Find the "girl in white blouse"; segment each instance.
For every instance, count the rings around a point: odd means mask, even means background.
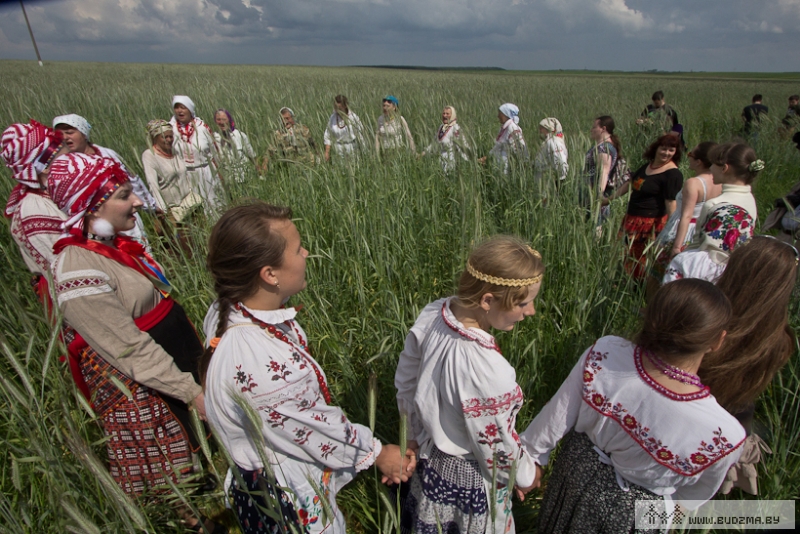
[[[344,159],[358,155],[363,148],[365,143],[363,125],[358,116],[350,110],[347,97],[343,95],[337,95],[334,99],[334,112],[330,117],[323,138],[325,149],[324,155],[325,161],[330,161],[331,153],[332,146],[337,156]]]
[[[673,500],[692,510],[713,497],[721,485],[730,466],[738,460],[746,433],[737,420],[721,407],[696,375],[704,356],[721,347],[731,315],[731,305],[723,293],[710,282],[693,279],[674,282],[659,289],[646,311],[643,326],[633,342],[613,335],[601,338],[583,354],[564,383],[521,436],[523,443],[538,465],[547,465],[550,453],[566,435],[548,482],[539,517],[539,532],[631,532],[634,526],[636,500],[652,500],[661,512],[672,513]]]
[[[415,464],[411,459],[404,470],[398,445],[382,445],[367,427],[352,423],[332,401],[327,378],[319,363],[311,356],[307,335],[295,319],[297,309],[284,306],[289,298],[304,289],[307,251],[301,244],[300,235],[291,218],[291,209],[255,202],[229,209],[214,226],[209,243],[208,263],[218,297],[205,318],[204,329],[210,346],[201,363],[208,421],[235,463],[232,496],[245,534],[301,531],[307,533],[345,533],[344,519],[336,505],[336,493],[358,473],[376,463],[386,480],[406,481]],[[260,508],[275,510],[279,519],[266,515]],[[329,517],[322,511],[327,508],[333,512]],[[264,498],[265,488],[272,498]]]
[[[536,479],[536,465],[524,449],[515,430],[516,416],[522,405],[523,394],[517,383],[515,370],[502,355],[490,330],[511,331],[518,322],[535,313],[533,302],[540,289],[544,268],[540,254],[514,237],[498,236],[487,241],[472,252],[459,282],[457,296],[437,300],[425,307],[407,337],[395,376],[399,410],[408,417],[408,436],[418,448],[420,460],[405,504],[402,532],[445,532],[453,534],[480,533],[514,533],[509,486],[513,483],[511,472],[515,471],[518,485],[533,486]]]

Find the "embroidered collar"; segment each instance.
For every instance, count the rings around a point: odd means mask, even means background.
[[[724,193],[729,192],[750,193],[752,189],[750,185],[725,184],[722,184],[722,192]]]
[[[443,320],[447,326],[460,335],[465,338],[475,342],[484,347],[491,350],[495,350],[499,353],[501,353],[499,346],[497,345],[493,336],[484,330],[473,328],[465,328],[463,324],[455,317],[450,308],[450,304],[454,297],[449,297],[443,304],[441,312]]]
[[[295,319],[297,311],[294,307],[282,308],[275,310],[259,310],[247,308],[243,305],[245,309],[258,319],[269,324],[280,324]],[[233,309],[228,317],[231,322],[251,322],[245,317],[239,312]]]

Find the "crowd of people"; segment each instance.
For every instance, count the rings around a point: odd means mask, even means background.
[[[227,109],[215,111],[216,133],[197,116],[194,102],[185,95],[172,98],[172,120],[154,119],[147,124],[148,147],[141,156],[147,187],[112,150],[91,143],[89,121],[75,114],[55,117],[51,128],[35,121],[10,125],[2,134],[2,157],[17,183],[5,207],[11,230],[45,310],[60,309],[73,380],[101,419],[111,476],[128,495],[154,494],[197,471],[199,439],[191,422],[191,409],[207,422],[234,462],[228,495],[245,533],[347,531],[335,496],[357,473],[375,465],[388,485],[403,483],[401,532],[514,533],[512,501],[539,487],[552,450],[561,442],[539,515],[539,532],[629,532],[633,525],[635,499],[657,500],[665,510],[710,499],[736,485],[756,494],[754,470],[762,440],[751,431],[755,401],[795,350],[794,334],[787,322],[800,255],[794,245],[800,185],[777,203],[771,226],[781,229],[779,239],[754,234],[758,213],[750,186],[766,165],[746,142],[701,142],[687,152],[693,177],[685,180],[678,166],[685,150],[679,118],[658,91],[638,122],[657,131],[640,168],[628,170],[612,116],[598,116],[592,123],[579,200],[598,229],[607,224],[610,203],[626,195],[627,209],[618,235],[625,243],[624,271],[649,287],[641,330],[629,339],[607,335],[588,347],[551,401],[518,434],[516,417],[525,399],[514,368],[500,352],[493,331],[509,331],[535,312],[535,302],[545,278],[546,259],[526,241],[510,236],[493,236],[471,250],[453,295],[427,304],[410,330],[395,373],[398,410],[409,422],[405,446],[383,443],[333,403],[326,373],[310,352],[311,343],[288,300],[306,288],[306,250],[289,208],[253,200],[227,209],[221,187],[223,179],[245,180],[245,165],[261,168],[286,160],[314,165],[334,158],[357,159],[368,146],[364,126],[343,95],[336,95],[320,153],[309,128],[297,122],[292,108],[279,109],[280,127],[265,158],[259,158]],[[172,285],[150,249],[139,214],[142,210],[171,219],[178,231],[202,212],[219,217],[209,237],[207,262],[216,296],[203,323],[204,343],[172,293]],[[498,172],[512,173],[517,161],[531,165],[537,180],[551,179],[557,193],[569,170],[562,124],[551,116],[540,121],[541,149],[530,159],[515,104],[498,106],[499,133],[492,151],[478,162],[496,161]],[[396,96],[384,97],[373,148],[382,160],[417,151]],[[474,154],[458,123],[455,107],[445,106],[436,136],[420,155],[438,154],[445,173]],[[178,504],[176,511],[190,530],[223,533],[227,528]]]

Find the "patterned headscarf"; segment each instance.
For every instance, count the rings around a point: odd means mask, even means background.
[[[499,111],[503,113],[507,117],[515,122],[515,124],[519,124],[519,108],[512,103],[505,103],[499,107]]]
[[[13,189],[6,207],[5,215],[10,218],[18,208],[19,204],[29,189],[43,189],[38,179],[38,174],[44,171],[52,158],[58,151],[62,143],[62,134],[31,119],[29,124],[16,123],[8,127],[3,133],[0,141],[1,155],[6,165],[12,172],[12,176],[19,184]]]
[[[90,156],[80,153],[70,153],[53,161],[48,178],[48,190],[53,201],[69,217],[62,227],[67,231],[74,227],[82,229],[86,214],[95,211],[122,185],[129,181],[129,175],[112,159]]]
[[[235,123],[233,118],[229,111],[225,109],[221,108],[217,109],[214,115],[214,119],[216,120],[216,115],[219,113],[224,113],[227,117],[229,121],[230,129],[232,133],[235,129]]]
[[[161,119],[155,119],[148,122],[146,128],[151,141],[154,141],[157,136],[162,134],[167,131],[173,131],[173,127],[168,121]]]
[[[563,136],[562,126],[558,119],[550,117],[544,119],[538,124],[552,134],[558,136]]]
[[[74,128],[81,132],[85,136],[88,142],[90,136],[91,126],[87,120],[83,117],[75,114],[69,114],[56,117],[53,120],[53,128],[60,124],[65,124]]]

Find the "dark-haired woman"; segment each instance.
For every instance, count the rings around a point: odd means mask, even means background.
[[[686,180],[681,190],[676,197],[676,208],[668,220],[663,231],[659,235],[657,243],[664,248],[669,257],[679,254],[693,240],[696,223],[705,202],[720,195],[722,190],[722,185],[714,183],[711,171],[711,163],[708,152],[718,145],[710,140],[699,144],[688,153],[689,167],[696,175]]]
[[[663,229],[668,217],[676,210],[676,197],[683,185],[683,176],[677,166],[682,154],[680,138],[674,134],[665,134],[652,143],[644,153],[644,158],[649,162],[634,172],[630,180],[615,191],[605,202],[610,202],[632,190],[626,213],[619,235],[625,238],[627,250],[624,266],[627,272],[636,280],[642,280],[646,273],[646,254],[648,247],[656,238]]]
[[[699,278],[714,282],[720,277],[724,270],[730,255],[736,247],[752,237],[757,216],[757,207],[751,185],[764,166],[764,161],[757,159],[754,149],[743,143],[730,143],[715,146],[709,153],[709,158],[712,163],[711,170],[714,183],[722,185],[722,194],[705,202],[699,217],[694,239],[687,249],[672,259],[663,278],[664,283],[683,278]]]
[[[382,445],[367,427],[350,422],[340,407],[335,407],[324,371],[311,355],[307,335],[296,320],[297,309],[283,305],[306,286],[305,274],[307,253],[291,217],[291,210],[260,202],[235,207],[226,212],[212,230],[207,261],[218,297],[206,316],[204,327],[210,345],[201,364],[209,422],[236,465],[240,476],[236,476],[231,493],[245,534],[298,532],[344,534],[344,518],[336,505],[336,493],[360,471],[376,464],[386,478],[405,482],[414,467],[412,460],[404,471],[398,445]],[[248,405],[260,420],[255,427],[244,406]],[[265,513],[263,509],[274,510],[277,515]]]
[[[675,502],[691,509],[712,498],[722,483],[729,468],[738,459],[746,433],[734,417],[724,410],[696,374],[705,356],[721,346],[731,314],[730,304],[724,294],[710,283],[698,280],[686,280],[662,287],[647,308],[642,329],[632,341],[613,336],[601,338],[583,354],[554,397],[544,407],[520,438],[538,465],[546,464],[553,449],[566,436],[556,459],[540,511],[538,532],[633,532],[636,500],[662,500],[666,514],[671,514]]]
[[[614,190],[610,185],[611,174],[621,154],[621,145],[619,139],[614,133],[615,123],[611,116],[601,116],[594,120],[590,133],[590,138],[596,143],[586,152],[584,168],[585,181],[581,189],[581,203],[585,208],[592,209],[592,202],[606,197]],[[602,203],[597,223],[602,224],[608,216],[610,211],[606,203]]]
[[[337,156],[345,160],[356,156],[365,148],[364,129],[363,125],[357,114],[350,110],[347,97],[343,95],[337,95],[334,99],[334,111],[329,120],[323,138],[325,148],[324,155],[325,161],[330,161],[332,146]]]
[[[169,479],[176,482],[192,469],[192,434],[188,408],[190,404],[205,418],[204,397],[195,375],[203,348],[183,309],[170,297],[171,287],[161,268],[138,243],[119,234],[135,225],[134,213],[143,204],[132,191],[129,175],[112,160],[72,153],[56,159],[50,169],[48,187],[51,198],[68,217],[65,223],[70,235],[58,241],[54,248],[58,256],[53,265],[57,301],[65,321],[77,334],[69,346],[70,364],[76,382],[102,421],[112,476],[126,493],[136,495],[163,489]],[[186,517],[189,527],[200,529],[198,519]],[[209,531],[224,532],[223,528],[207,523]],[[130,395],[117,386],[122,383]]]

